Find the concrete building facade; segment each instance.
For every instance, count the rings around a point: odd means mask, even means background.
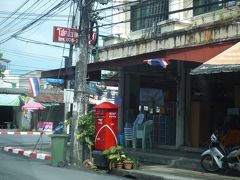
[[[201,79],[190,76],[190,71],[194,68],[222,52],[238,42],[240,37],[239,24],[239,1],[218,1],[182,0],[166,1],[144,1],[132,4],[126,3],[125,7],[119,10],[123,12],[114,22],[125,21],[126,23],[117,24],[113,30],[119,36],[104,43],[105,47],[100,50],[98,62],[114,65],[113,69],[119,72],[119,84],[120,96],[123,101],[120,110],[120,122],[119,126],[121,132],[127,123],[133,123],[135,117],[141,111],[146,114],[146,119],[150,119],[171,128],[160,129],[156,128],[153,132],[153,138],[157,147],[163,145],[172,146],[177,148],[183,146],[199,147],[203,146],[203,142],[208,140],[209,134],[217,125],[209,121],[199,122],[202,118],[201,112],[206,111],[203,116],[208,116],[212,114],[223,117],[224,113],[214,113],[210,109],[211,104],[216,104],[215,99],[213,102],[200,100],[195,97],[202,84],[208,84],[210,81],[209,77]],[[157,108],[164,109],[162,113],[157,112],[156,106],[153,114],[149,112],[152,107],[141,107],[141,90],[147,89],[161,89],[167,105],[159,104]],[[170,63],[166,69],[155,67],[151,67],[143,64],[143,59],[164,58],[168,59]],[[221,109],[226,109],[227,103],[224,101]],[[167,136],[174,136],[172,139],[166,140]],[[208,88],[200,92],[206,94]],[[239,86],[237,81],[233,87]],[[166,109],[171,109],[168,113]],[[160,138],[165,137],[165,141]],[[196,112],[200,112],[197,116]]]

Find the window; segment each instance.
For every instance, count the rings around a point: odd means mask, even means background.
[[[218,10],[224,8],[222,7],[227,7],[236,5],[236,1],[238,0],[228,1],[230,2],[221,3],[222,0],[193,0],[193,4],[194,8],[193,10],[194,16],[210,12]]]
[[[143,1],[143,2],[133,6],[131,6],[131,22],[130,27],[131,25],[131,31],[135,31],[153,26],[154,23],[157,23],[162,21],[168,19],[168,10],[169,12],[168,5],[168,0],[160,0],[162,1],[154,0],[150,0],[146,1]]]

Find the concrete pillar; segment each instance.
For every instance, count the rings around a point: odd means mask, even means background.
[[[126,113],[126,120],[129,122],[133,123],[133,122],[136,117],[138,113],[139,106],[139,102],[140,84],[140,79],[138,75],[130,74],[127,79],[126,88],[126,96],[128,97],[126,103],[126,107],[127,107],[126,111],[128,114]],[[132,119],[129,119],[130,118]]]
[[[118,112],[118,121],[119,133],[123,132],[123,123],[124,117],[123,119],[124,105],[124,85],[125,87],[124,82],[124,73],[125,72],[121,71],[119,73],[119,86],[118,84],[119,89],[118,92],[119,90],[118,94],[121,99],[121,105]]]
[[[130,108],[130,100],[131,96],[130,98],[131,81],[131,76],[128,74],[126,74],[125,77],[125,82],[124,86],[125,84],[124,91],[124,121],[125,123],[128,117],[128,114],[127,113]]]
[[[189,68],[187,69],[186,70],[186,96],[185,100],[186,98],[185,105],[186,109],[185,114],[185,143],[188,147],[190,144],[189,137],[190,133],[190,129],[191,113],[191,81],[190,68]]]
[[[176,147],[178,148],[183,145],[184,145],[184,124],[185,106],[184,108],[185,102],[185,71],[183,62],[178,61],[178,67],[177,84],[177,96],[176,119]]]

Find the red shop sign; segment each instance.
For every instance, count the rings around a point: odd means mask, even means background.
[[[70,43],[76,43],[78,40],[78,30],[73,28],[69,28],[54,26],[53,33],[53,42],[57,42]]]

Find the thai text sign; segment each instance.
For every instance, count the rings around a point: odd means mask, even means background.
[[[76,43],[78,40],[78,31],[77,29],[69,28],[54,26],[53,35],[53,42],[57,42],[70,43]]]
[[[38,124],[38,130],[41,131],[48,131],[46,132],[52,131],[53,127],[53,122],[51,122],[39,121]]]

